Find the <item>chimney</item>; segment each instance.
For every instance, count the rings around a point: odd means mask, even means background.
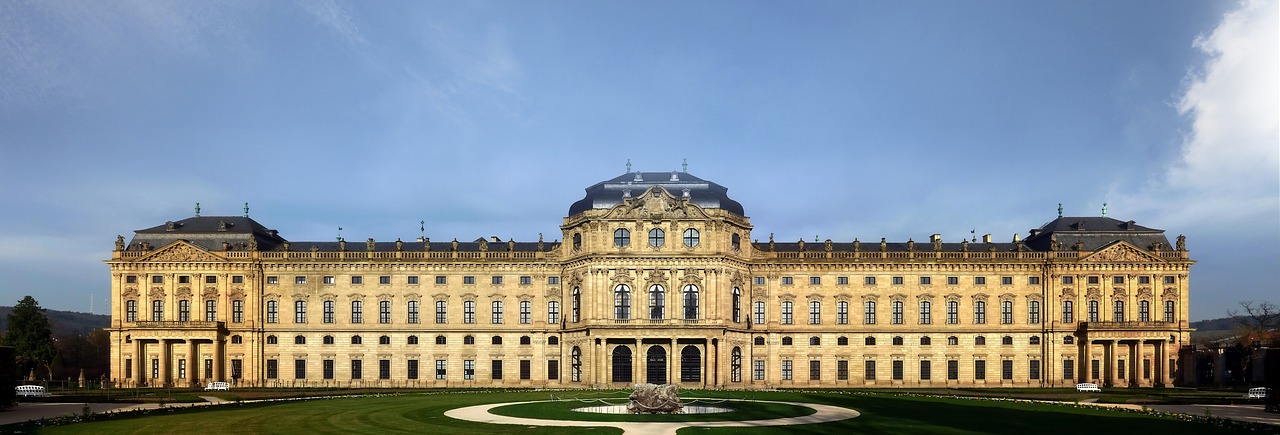
[[[491,242],[496,243],[501,243],[501,241],[499,237],[497,236],[491,236]]]
[[[991,234],[985,234],[982,238],[983,243],[992,243],[992,239]]]
[[[935,243],[941,240],[940,234],[934,234],[930,236],[930,241],[931,243]]]

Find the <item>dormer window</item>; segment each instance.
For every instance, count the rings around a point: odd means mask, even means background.
[[[624,228],[620,228],[615,230],[614,235],[614,243],[615,247],[625,247],[629,246],[630,242],[630,235],[629,230]]]
[[[660,229],[655,228],[649,231],[649,246],[654,247],[661,247],[665,242],[665,233]]]
[[[699,234],[698,230],[690,228],[684,231],[684,235],[683,238],[685,247],[696,247],[699,243]]]

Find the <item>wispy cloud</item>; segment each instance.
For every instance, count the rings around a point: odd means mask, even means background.
[[[295,4],[308,14],[320,25],[326,28],[353,46],[365,45],[366,40],[350,13],[344,5],[335,0],[317,0],[313,1],[297,1]]]
[[[1182,146],[1181,158],[1156,179],[1136,192],[1115,188],[1112,193],[1171,227],[1208,227],[1228,223],[1265,224],[1260,230],[1274,232],[1280,216],[1280,112],[1278,105],[1280,70],[1278,63],[1278,3],[1273,1],[1248,1],[1226,14],[1215,29],[1194,41],[1194,46],[1208,56],[1203,67],[1190,73],[1185,89],[1177,103],[1177,109],[1191,121]]]

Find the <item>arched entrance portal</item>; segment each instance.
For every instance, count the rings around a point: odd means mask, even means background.
[[[667,355],[665,349],[660,346],[651,346],[647,352],[646,363],[646,382],[652,384],[657,384],[659,385],[667,383]]]
[[[683,348],[680,355],[680,382],[701,382],[701,353],[698,347],[690,345]]]
[[[633,382],[632,369],[632,352],[630,348],[625,346],[616,346],[612,353],[612,382],[619,383],[629,383]]]

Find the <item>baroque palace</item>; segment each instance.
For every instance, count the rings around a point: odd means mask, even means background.
[[[1172,247],[1163,231],[1105,217],[1059,217],[1021,237],[943,242],[936,233],[926,241],[888,241],[753,242],[753,228],[741,205],[727,196],[727,188],[684,172],[631,172],[586,188],[586,197],[570,205],[559,242],[498,240],[319,242],[290,241],[246,216],[197,216],[137,231],[130,242],[119,236],[109,264],[112,278],[111,375],[118,386],[196,386],[224,380],[239,386],[418,387],[621,387],[640,382],[674,383],[693,388],[856,387],[980,387],[1069,386],[1083,381],[1118,387],[1168,386],[1183,379],[1178,350],[1188,345],[1189,258],[1181,235]]]

